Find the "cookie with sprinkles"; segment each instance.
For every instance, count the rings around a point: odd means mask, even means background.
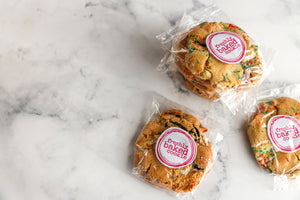
[[[161,113],[158,118],[154,119],[147,124],[137,139],[135,145],[136,149],[134,161],[135,167],[135,171],[148,182],[161,188],[168,190],[172,190],[178,193],[189,192],[196,188],[202,179],[203,180],[210,170],[212,165],[212,152],[211,143],[205,138],[204,133],[208,131],[200,122],[198,119],[191,115],[186,114],[179,110],[169,110]]]
[[[210,99],[214,99],[219,98],[219,94],[227,91],[231,89],[238,91],[244,88],[248,88],[257,85],[261,78],[263,73],[263,67],[259,51],[257,45],[253,43],[245,31],[233,24],[220,22],[204,22],[192,28],[186,33],[183,34],[174,42],[173,49],[175,53],[176,60],[176,64],[187,81],[186,82],[187,87],[201,96]],[[222,59],[222,56],[218,56],[218,52],[222,52],[225,57],[230,54],[235,55],[238,48],[242,48],[240,43],[236,42],[238,37],[244,46],[243,56],[239,60],[227,59],[229,60]],[[216,34],[217,42],[213,45],[209,45],[207,40],[212,34]],[[219,38],[218,33],[226,35]],[[215,48],[215,52],[209,47]]]
[[[273,174],[280,175],[284,174],[291,178],[297,178],[300,174],[300,159],[299,140],[300,136],[299,132],[300,128],[300,102],[294,99],[286,97],[282,97],[270,101],[266,101],[261,103],[257,112],[253,117],[248,126],[248,131],[247,131],[250,143],[256,159],[259,164],[267,171]],[[286,146],[293,147],[289,149],[285,149]]]

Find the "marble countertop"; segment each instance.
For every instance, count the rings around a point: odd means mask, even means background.
[[[273,178],[258,167],[250,149],[245,133],[244,126],[247,117],[233,117],[230,113],[223,111],[218,103],[208,107],[209,102],[187,91],[185,87],[178,84],[173,77],[157,71],[156,67],[163,55],[163,51],[155,36],[166,30],[180,18],[184,11],[197,10],[205,4],[214,3],[225,11],[235,23],[243,27],[259,42],[277,51],[274,61],[275,70],[265,84],[271,85],[286,82],[295,82],[299,81],[300,29],[300,2],[296,0],[254,0],[250,1],[170,0],[161,1],[141,0],[63,0],[40,1],[36,0],[13,0],[1,2],[0,11],[0,162],[0,200],[17,200],[22,199],[39,200],[68,199],[72,200],[115,199],[174,199],[174,197],[141,181],[131,174],[134,141],[143,124],[146,96],[144,91],[153,90],[177,102],[201,112],[214,112],[226,118],[223,129],[224,140],[221,144],[213,170],[196,191],[200,194],[197,199],[217,200],[248,199],[299,199],[299,192],[295,190],[282,192],[273,191]]]

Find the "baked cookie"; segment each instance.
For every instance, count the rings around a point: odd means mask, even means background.
[[[273,116],[280,115],[290,116],[300,121],[300,102],[290,98],[286,97],[282,97],[271,101],[266,101],[260,104],[258,112],[254,116],[248,126],[248,136],[256,159],[259,164],[265,169],[269,172],[275,174],[286,174],[290,178],[295,178],[300,175],[300,150],[293,152],[288,153],[277,150],[271,141],[268,135],[268,122]]]
[[[220,93],[232,88],[238,91],[240,88],[251,87],[257,84],[261,78],[263,72],[261,60],[258,51],[258,46],[251,42],[248,35],[240,28],[233,24],[220,22],[206,22],[200,24],[195,27],[191,28],[188,32],[184,34],[174,43],[173,48],[177,59],[176,63],[182,73],[187,81],[186,85],[195,92],[204,97],[210,99],[214,99],[218,98]],[[233,32],[239,35],[244,39],[246,47],[245,57],[240,62],[231,64],[219,61],[213,54],[211,54],[206,45],[206,39],[209,34],[216,32],[220,32],[222,31]],[[191,86],[191,82],[195,82],[201,85],[205,87],[196,87],[194,83],[192,88]]]
[[[206,175],[209,172],[212,165],[212,154],[211,143],[205,139],[203,133],[207,132],[207,129],[192,115],[185,114],[180,110],[168,110],[160,114],[159,117],[153,120],[146,125],[141,133],[138,137],[135,144],[136,150],[134,161],[136,171],[148,182],[162,188],[174,191],[178,193],[184,192],[188,192],[194,189]],[[157,158],[155,150],[157,141],[161,134],[171,127],[177,127],[183,130],[191,136],[196,145],[197,153],[193,162],[183,167],[177,168],[170,168],[161,163]]]
[[[219,95],[208,85],[204,82],[200,83],[195,81],[191,81],[187,79],[185,81],[186,86],[191,90],[201,96],[210,99],[218,99],[219,97]]]

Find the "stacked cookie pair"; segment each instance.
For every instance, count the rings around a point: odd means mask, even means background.
[[[257,45],[253,44],[246,32],[234,24],[219,22],[221,23],[213,22],[210,23],[206,22],[198,25],[192,28],[186,33],[182,34],[175,42],[173,46],[173,51],[175,52],[176,64],[186,81],[186,86],[193,91],[203,97],[210,99],[215,99],[219,98],[220,94],[231,89],[237,91],[243,88],[255,86],[261,78],[263,73],[263,68]],[[232,54],[236,53],[231,51],[235,45],[240,45],[227,39],[234,39],[233,36],[229,35],[231,33],[242,38],[241,42],[245,45],[241,59],[237,61],[233,59],[225,61],[213,52],[213,48],[218,45],[220,50],[224,49],[224,55]],[[214,33],[221,33],[225,35],[223,40],[215,38],[220,40],[220,44],[215,44],[210,51],[207,41],[208,36]],[[216,36],[220,37],[221,35]]]

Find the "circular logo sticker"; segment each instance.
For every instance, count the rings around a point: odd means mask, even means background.
[[[178,168],[183,167],[192,163],[194,160],[196,156],[197,150],[196,145],[193,138],[185,131],[179,128],[175,127],[171,127],[164,131],[160,136],[157,141],[155,150],[158,160],[164,165],[171,168]]]
[[[211,34],[207,36],[206,41],[206,43],[207,47],[211,54],[213,54],[216,58],[222,62],[223,62],[231,64],[240,62],[244,57],[245,55],[246,49],[246,45],[244,40],[240,35],[233,32],[228,32],[225,31],[221,32],[216,32]]]
[[[285,152],[293,152],[297,151],[300,147],[300,122],[295,118],[290,116],[284,115],[276,115],[269,120],[268,125],[268,135],[272,143],[277,149],[278,151]]]

